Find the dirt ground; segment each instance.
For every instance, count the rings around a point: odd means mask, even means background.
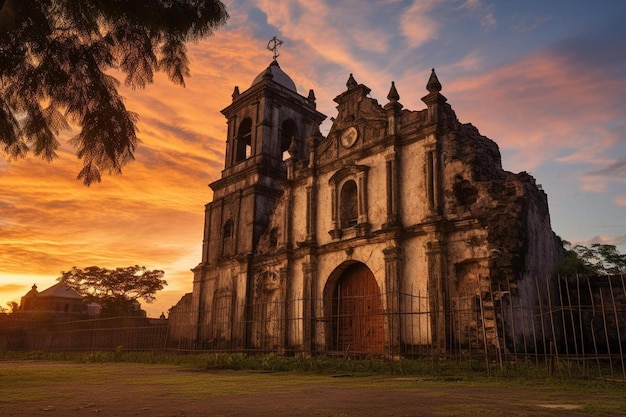
[[[413,416],[427,417],[434,416],[626,416],[626,387],[601,384],[589,384],[582,387],[532,383],[495,382],[439,381],[416,377],[329,375],[309,375],[286,373],[255,373],[243,371],[200,371],[171,366],[136,364],[92,364],[64,362],[24,361],[0,361],[0,416],[8,417],[17,416],[180,416],[305,416],[324,417]]]

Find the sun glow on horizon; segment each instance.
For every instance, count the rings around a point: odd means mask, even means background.
[[[422,110],[430,68],[436,67],[445,95],[462,123],[471,123],[500,146],[506,171],[531,171],[548,194],[554,231],[566,240],[583,242],[600,236],[626,252],[626,188],[623,168],[626,164],[626,127],[622,118],[626,111],[626,55],[621,52],[626,30],[614,17],[626,12],[626,3],[614,1],[609,8],[599,8],[580,0],[574,0],[577,12],[564,17],[558,4],[545,3],[539,11],[533,4],[473,0],[462,4],[433,1],[385,2],[364,6],[351,0],[332,6],[328,1],[277,3],[264,0],[246,0],[226,3],[231,19],[210,38],[188,45],[191,73],[184,88],[173,84],[161,73],[143,91],[120,87],[128,109],[139,114],[139,144],[133,161],[123,168],[123,175],[103,175],[102,182],[85,188],[75,177],[83,166],[66,140],[79,131],[63,132],[58,159],[49,164],[33,156],[10,162],[0,157],[0,305],[19,300],[35,283],[40,290],[55,284],[61,271],[94,265],[110,268],[137,265],[164,270],[168,284],[153,304],[141,304],[155,318],[193,288],[193,269],[201,260],[205,204],[213,198],[208,184],[220,178],[224,163],[227,121],[220,111],[231,103],[235,85],[243,92],[273,59],[265,47],[274,34],[285,40],[279,59],[281,67],[294,80],[302,96],[314,89],[317,109],[328,117],[321,130],[325,135],[336,113],[333,99],[344,91],[349,73],[372,90],[371,96],[384,106],[391,82],[395,81],[404,109]],[[593,213],[601,213],[606,223],[616,225],[609,232],[589,220]]]

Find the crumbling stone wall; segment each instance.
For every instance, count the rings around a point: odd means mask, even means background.
[[[551,229],[546,195],[527,172],[516,174],[503,170],[499,146],[470,124],[462,124],[441,92],[442,88],[433,70],[427,85],[426,110],[404,110],[393,82],[384,107],[369,95],[370,89],[350,76],[345,90],[335,98],[338,112],[328,135],[323,138],[318,127],[325,115],[316,114],[313,93],[306,98],[275,84],[270,75],[245,92],[233,94],[233,103],[223,111],[229,120],[227,156],[238,142],[236,124],[244,115],[253,121],[252,155],[246,160],[227,160],[221,179],[212,184],[215,200],[207,205],[203,262],[194,271],[194,288],[191,305],[196,312],[196,343],[280,351],[288,348],[324,351],[332,348],[332,300],[348,266],[360,263],[375,278],[385,316],[385,351],[395,354],[410,346],[428,345],[445,351],[450,341],[461,346],[477,342],[469,336],[480,332],[488,336],[485,345],[497,347],[507,343],[497,331],[507,317],[498,316],[498,305],[516,298],[533,307],[544,294],[536,291],[535,282],[545,283],[559,254],[559,245]],[[284,146],[281,130],[286,122],[294,135],[288,150],[290,158],[282,161]]]
[[[497,329],[505,322],[508,327],[506,333],[521,340],[523,328],[532,328],[532,324],[522,325],[522,321],[532,319],[516,316],[527,313],[515,312],[506,317],[496,317],[495,311],[511,311],[496,304],[515,301],[518,305],[534,306],[538,304],[538,297],[548,297],[547,285],[551,285],[550,280],[553,266],[562,254],[561,245],[551,229],[547,198],[546,194],[528,172],[512,173],[502,169],[500,152],[496,143],[483,135],[473,125],[452,123],[442,149],[444,158],[444,178],[451,186],[444,189],[445,213],[450,219],[476,219],[484,233],[483,237],[476,234],[467,242],[467,246],[478,246],[482,250],[463,260],[463,252],[451,274],[457,279],[451,285],[451,296],[466,300],[460,306],[461,310],[471,308],[472,301],[466,295],[473,284],[476,309],[482,303],[483,308],[494,310],[492,322],[488,324],[471,321],[467,325],[472,330],[483,325],[489,326],[493,339],[490,343],[495,346],[508,342],[498,339]],[[449,108],[448,112],[450,119],[453,114]],[[538,293],[537,284],[541,289]]]

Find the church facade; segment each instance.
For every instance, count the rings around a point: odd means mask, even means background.
[[[201,348],[381,354],[401,354],[418,345],[442,350],[471,343],[471,335],[480,329],[491,332],[489,344],[498,345],[495,312],[489,325],[477,310],[488,310],[487,295],[493,300],[494,288],[501,290],[499,299],[520,298],[530,307],[547,295],[536,290],[537,279],[545,282],[560,254],[560,242],[551,229],[546,195],[529,174],[503,171],[498,144],[480,134],[473,125],[460,123],[444,95],[434,69],[427,79],[422,111],[405,110],[393,81],[384,106],[369,96],[370,89],[349,76],[345,90],[335,98],[337,113],[325,138],[318,128],[326,116],[317,111],[314,93],[298,94],[295,84],[274,60],[244,92],[235,87],[231,103],[222,111],[228,123],[224,168],[220,179],[210,184],[214,199],[206,205],[202,260],[194,270],[193,289],[170,312],[171,340]],[[509,323],[519,323],[512,335],[521,339],[524,317],[510,317]]]

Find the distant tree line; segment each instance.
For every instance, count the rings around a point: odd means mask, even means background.
[[[565,255],[555,268],[556,273],[560,275],[573,275],[577,274],[588,275],[617,275],[626,273],[626,255],[620,253],[615,245],[594,243],[589,246],[579,245],[573,245],[569,242],[563,241],[566,250]]]

